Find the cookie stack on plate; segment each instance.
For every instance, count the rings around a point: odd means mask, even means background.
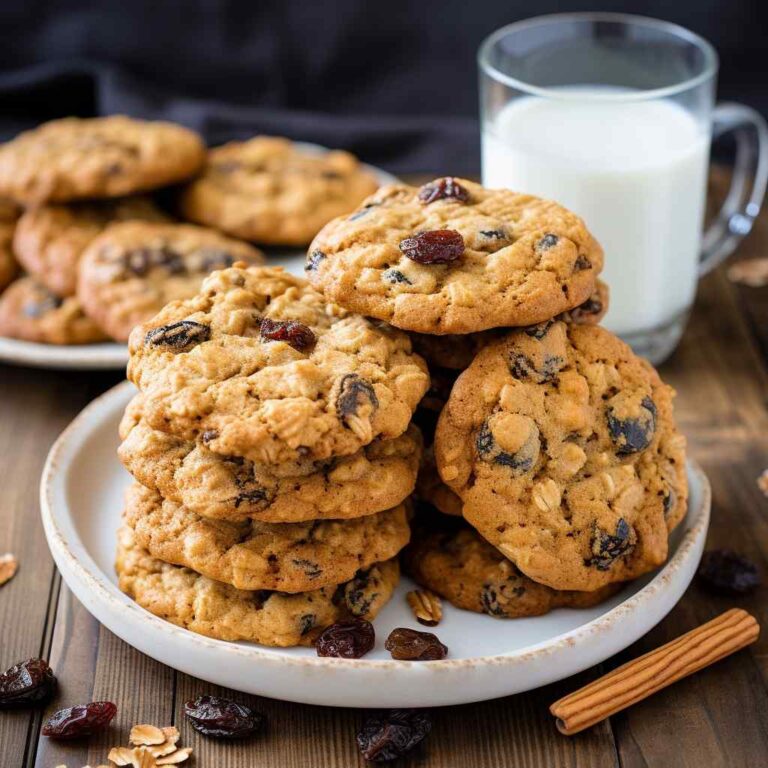
[[[411,423],[413,411],[430,384],[426,368],[405,334],[337,307],[305,282],[276,268],[249,268],[240,264],[210,275],[195,298],[169,304],[150,321],[134,328],[130,338],[129,377],[139,389],[121,424],[120,458],[137,481],[128,491],[117,561],[120,587],[148,610],[186,628],[218,638],[284,646],[310,643],[322,629],[344,617],[374,617],[392,594],[399,577],[397,556],[410,537],[406,500],[414,488],[421,454],[421,435]]]
[[[306,268],[311,283],[337,304],[411,332],[415,348],[428,360],[433,386],[419,411],[427,442],[435,435],[419,480],[419,495],[447,515],[423,514],[405,558],[406,568],[419,582],[464,608],[506,618],[537,615],[557,606],[585,606],[599,602],[626,582],[656,567],[666,560],[669,534],[686,513],[685,444],[672,419],[672,390],[662,383],[654,369],[598,323],[608,305],[607,289],[597,280],[603,264],[603,251],[578,217],[555,203],[507,190],[489,190],[466,180],[442,177],[419,188],[397,185],[381,189],[352,214],[327,225],[311,245]]]

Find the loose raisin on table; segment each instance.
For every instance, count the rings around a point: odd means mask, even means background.
[[[710,590],[719,594],[733,596],[748,594],[755,590],[762,582],[756,566],[750,561],[732,550],[725,549],[709,550],[703,554],[698,571],[699,580]]]
[[[107,728],[117,712],[117,706],[111,702],[105,701],[103,702],[93,702],[83,705],[78,705],[55,712],[42,727],[42,735],[58,739],[71,739],[89,736],[95,732]]]
[[[45,660],[33,658],[13,666],[0,675],[0,709],[17,708],[36,705],[44,702],[51,698],[56,689],[56,678]]]
[[[360,658],[373,649],[375,642],[375,631],[372,623],[362,618],[358,618],[350,621],[338,622],[328,627],[320,634],[315,643],[317,655],[323,657],[354,658]]]
[[[247,706],[228,699],[211,696],[201,696],[194,700],[187,701],[184,707],[185,714],[194,728],[204,735],[214,738],[237,739],[251,736],[261,729],[265,720],[264,716]]]
[[[191,347],[208,340],[212,331],[209,326],[191,320],[184,320],[175,323],[158,327],[150,330],[145,337],[145,345],[159,347],[167,347],[179,351],[185,351]]]
[[[261,322],[260,329],[261,337],[269,341],[284,341],[298,351],[306,351],[316,344],[316,335],[308,326],[296,321],[279,321],[264,317]]]
[[[463,239],[459,232],[449,229],[426,231],[405,239],[399,243],[399,248],[405,256],[415,262],[423,264],[443,264],[452,262],[464,255],[465,247]]]
[[[391,761],[403,756],[419,744],[429,733],[432,725],[428,713],[416,710],[393,710],[385,715],[369,718],[355,737],[362,756],[368,761],[377,762]]]
[[[448,648],[433,633],[423,632],[403,627],[392,630],[385,643],[386,650],[390,651],[392,658],[399,660],[426,661],[443,659],[447,656]]]
[[[418,198],[422,203],[426,205],[442,199],[452,199],[464,203],[468,202],[469,198],[469,193],[454,177],[444,177],[433,181],[422,186],[419,191]]]

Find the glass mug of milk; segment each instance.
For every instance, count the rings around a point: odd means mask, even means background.
[[[676,25],[632,15],[595,13],[544,16],[504,27],[488,37],[479,50],[482,132],[482,179],[485,186],[508,188],[555,200],[579,214],[606,251],[603,278],[610,286],[610,306],[604,324],[656,364],[672,353],[681,336],[694,298],[698,278],[730,254],[751,227],[763,199],[768,173],[768,131],[762,117],[752,109],[736,104],[714,104],[718,56],[707,41]],[[711,139],[733,130],[737,149],[732,187],[720,213],[705,233],[703,227]]]

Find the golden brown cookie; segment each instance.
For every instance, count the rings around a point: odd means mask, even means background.
[[[134,482],[126,494],[125,520],[134,531],[137,543],[154,557],[173,564],[187,567],[201,574],[241,589],[252,590],[264,589],[295,593],[338,584],[350,580],[356,572],[393,557],[407,544],[410,535],[405,506],[401,506],[364,517],[347,520],[308,521],[301,523],[266,523],[249,520],[237,523],[211,520],[199,516],[177,502],[165,500],[156,492]]]
[[[86,312],[115,340],[126,341],[134,326],[148,321],[167,304],[190,298],[196,294],[206,276],[214,270],[228,267],[240,261],[253,265],[263,263],[263,253],[246,243],[226,237],[212,230],[187,224],[167,224],[136,221],[109,224],[101,234],[92,241],[82,254],[80,261],[77,294]]]
[[[624,585],[612,584],[591,592],[555,590],[534,581],[522,574],[515,565],[465,523],[446,519],[437,521],[433,519],[428,523],[415,526],[412,542],[402,554],[403,570],[420,585],[436,593],[459,608],[500,618],[521,618],[542,615],[556,608],[585,608],[598,604],[617,592]]]
[[[603,251],[577,216],[553,202],[505,190],[490,190],[469,181],[444,177],[419,188],[402,185],[386,186],[369,198],[354,214],[330,222],[313,241],[305,268],[310,281],[330,299],[350,310],[386,321],[403,330],[435,335],[475,333],[489,328],[533,325],[580,305],[590,297],[603,264]]]
[[[119,587],[147,611],[188,630],[219,639],[233,641],[249,641],[271,646],[310,645],[322,630],[337,621],[357,617],[372,620],[392,596],[399,579],[399,569],[396,559],[376,564],[343,584],[295,594],[264,591],[244,591],[200,575],[189,569],[165,563],[152,557],[136,543],[133,532],[127,525],[119,531],[116,565]]]
[[[634,578],[660,565],[667,558],[669,533],[686,513],[685,439],[677,432],[672,414],[672,389],[662,383],[654,369],[614,335],[599,327],[555,322],[540,328],[515,331],[482,350],[456,383],[439,420],[435,440],[435,456],[441,477],[462,499],[464,517],[527,576],[554,589],[595,590],[607,584]]]
[[[301,246],[309,243],[323,225],[335,217],[349,212],[378,187],[377,181],[351,154],[341,151],[313,152],[295,145],[287,139],[260,136],[244,142],[232,142],[209,151],[207,167],[202,175],[190,183],[182,194],[181,207],[184,216],[192,221],[215,227],[230,234],[264,244]]]
[[[62,299],[49,292],[45,287],[30,277],[22,277],[12,283],[0,296],[0,336],[29,341],[60,345],[71,345],[92,343],[106,340],[106,336],[94,322],[84,314],[79,301],[74,296]]]
[[[124,196],[176,183],[194,175],[204,163],[205,147],[197,134],[181,126],[166,122],[150,122],[119,116],[82,119],[72,117],[46,123],[33,130],[27,131],[0,147],[0,194],[27,205],[48,202],[64,202],[80,199]]]
[[[55,294],[61,297],[75,295],[79,260],[84,250],[109,224],[120,221],[137,220],[156,222],[168,222],[169,218],[147,197],[132,197],[122,199],[66,204],[50,204],[28,209],[18,221],[13,242],[15,252],[24,269]]]
[[[152,428],[132,416],[133,406],[124,420],[121,431],[124,439],[117,454],[130,473],[144,485],[160,492],[163,497],[183,504],[193,513],[212,519],[240,522],[249,519],[274,523],[291,523],[312,520],[352,519],[368,515],[396,506],[409,496],[414,488],[421,450],[421,439],[416,427],[409,427],[405,433],[391,440],[376,440],[353,455],[320,462],[300,462],[281,467],[278,475],[273,467],[258,465],[246,459],[222,456],[207,449],[204,445],[186,441]]]
[[[392,439],[406,431],[415,408],[428,387],[429,377],[423,360],[411,352],[410,340],[402,333],[360,316],[347,314],[301,280],[277,268],[232,268],[211,274],[195,298],[166,306],[153,320],[135,328],[131,335],[128,375],[143,393],[144,418],[150,426],[189,441],[201,441],[210,451],[227,456],[240,456],[261,464],[277,465],[302,459],[320,460],[354,454],[377,438]]]
[[[433,368],[437,367],[452,371],[462,371],[466,369],[480,350],[512,329],[502,328],[461,335],[448,335],[444,336],[410,333],[415,350],[426,359],[432,373]],[[608,309],[609,299],[609,288],[603,281],[598,280],[596,287],[589,299],[577,307],[559,315],[557,319],[573,323],[596,325],[601,321]],[[553,322],[547,319],[544,323]]]

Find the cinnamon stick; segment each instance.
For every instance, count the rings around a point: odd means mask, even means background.
[[[622,666],[575,692],[554,703],[549,710],[555,716],[558,730],[565,735],[575,734],[644,699],[679,680],[755,642],[759,634],[759,626],[755,618],[742,609],[731,609],[712,620],[668,643]]]

